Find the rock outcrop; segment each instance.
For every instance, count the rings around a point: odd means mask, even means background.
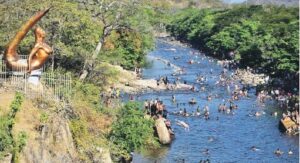
[[[80,162],[77,158],[76,150],[73,141],[72,136],[67,120],[58,115],[53,117],[53,118],[48,124],[42,125],[39,128],[40,132],[39,136],[37,136],[35,140],[28,142],[21,153],[20,162],[41,163],[60,163],[62,162],[67,163]]]
[[[160,118],[155,121],[155,125],[159,139],[160,143],[163,144],[170,144],[171,142],[171,138],[168,130],[166,126],[163,118]]]
[[[107,149],[98,147],[96,148],[97,152],[93,157],[93,162],[98,163],[111,163],[113,162],[110,155],[110,151]]]

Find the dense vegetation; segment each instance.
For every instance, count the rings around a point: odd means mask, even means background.
[[[112,131],[110,135],[110,138],[114,144],[115,143],[118,150],[116,151],[125,150],[125,154],[139,150],[147,148],[159,147],[158,142],[154,137],[154,128],[153,130],[154,122],[152,119],[148,119],[144,118],[144,113],[141,108],[141,107],[138,103],[128,102],[120,111],[118,120],[114,123],[112,127]]]
[[[117,160],[122,157],[128,159],[130,152],[145,149],[158,147],[158,142],[154,136],[154,132],[153,128],[154,122],[148,119],[145,119],[139,103],[129,103],[124,106],[121,105],[113,107],[108,107],[102,104],[103,99],[99,98],[100,91],[98,87],[92,84],[82,84],[81,82],[77,82],[74,86],[75,93],[72,99],[72,105],[75,115],[70,120],[70,128],[73,134],[75,145],[78,150],[80,158],[83,162],[88,162],[97,152],[97,148],[109,149],[113,156],[113,159]],[[114,104],[118,104],[117,98],[115,99]]]
[[[100,14],[105,16],[105,22],[111,22],[111,24],[105,24],[103,20],[96,15],[100,7],[100,2],[92,5],[74,0],[45,0],[39,1],[25,0],[23,1],[6,1],[0,3],[0,7],[3,12],[0,15],[0,54],[4,53],[5,47],[9,41],[20,28],[22,24],[38,11],[48,7],[53,6],[48,14],[37,24],[47,31],[46,39],[48,44],[52,46],[54,50],[53,57],[48,64],[52,65],[56,68],[61,68],[70,71],[74,71],[78,76],[84,66],[86,60],[90,59],[94,53],[99,40],[103,39],[103,48],[96,56],[97,63],[102,62],[107,62],[121,65],[127,69],[132,69],[137,66],[142,66],[145,62],[145,55],[147,51],[153,47],[153,40],[150,21],[147,14],[151,12],[152,8],[146,8],[142,2],[133,7],[131,6],[125,6],[131,4],[131,1],[122,1],[127,4],[123,6],[117,5],[113,8]],[[31,31],[22,42],[19,49],[19,54],[28,55],[34,42],[34,34]],[[104,33],[103,29],[107,26],[114,25],[115,21],[119,21],[116,27],[109,29],[109,33]],[[121,15],[122,20],[115,20],[118,15]],[[108,5],[111,1],[105,1]],[[94,8],[89,7],[94,5]]]
[[[21,132],[19,133],[15,136],[13,136],[12,131],[12,130],[17,112],[21,109],[21,105],[23,101],[23,97],[21,93],[16,93],[15,97],[10,106],[10,111],[8,115],[5,115],[0,118],[0,159],[4,157],[7,153],[12,153],[13,155],[13,160],[14,162],[18,162],[19,153],[26,143],[27,136],[25,132]]]
[[[82,162],[89,162],[98,152],[97,147],[110,149],[113,154],[118,157],[129,157],[130,152],[147,148],[154,148],[158,146],[157,141],[153,135],[153,121],[145,119],[139,105],[134,102],[121,107],[116,100],[117,105],[113,107],[107,107],[102,104],[103,99],[99,96],[107,87],[113,85],[119,75],[117,70],[112,68],[109,64],[121,65],[124,69],[132,69],[145,65],[145,55],[154,45],[153,31],[164,30],[164,25],[171,18],[166,16],[171,9],[170,4],[177,2],[193,7],[203,7],[220,6],[221,2],[217,0],[208,1],[204,0],[199,1],[189,0],[168,0],[164,1],[150,0],[122,0],[118,1],[106,0],[97,1],[93,0],[41,0],[37,1],[27,0],[0,1],[0,7],[2,11],[0,15],[0,57],[4,53],[5,47],[24,22],[28,20],[37,11],[53,6],[48,14],[37,24],[47,31],[47,42],[55,50],[47,65],[48,71],[55,71],[56,73],[67,72],[74,74],[72,97],[71,101],[74,114],[69,118],[72,135],[80,158]],[[229,58],[228,54],[232,51],[236,54],[234,58],[244,66],[250,66],[254,68],[261,67],[274,76],[286,73],[295,74],[298,70],[298,15],[297,9],[280,7],[268,7],[252,6],[224,10],[202,9],[187,9],[173,17],[168,29],[176,38],[186,41],[220,58]],[[7,153],[13,153],[15,160],[26,141],[26,134],[21,132],[16,138],[10,134],[14,117],[20,107],[22,100],[21,95],[17,95],[11,107],[11,114],[0,117],[0,157]],[[19,46],[18,53],[24,55],[28,55],[34,43],[34,36],[31,30]],[[85,69],[90,72],[83,82],[77,80]],[[49,117],[48,113],[43,113],[40,117],[40,123],[46,123]]]
[[[299,32],[298,25],[299,21],[298,8],[291,8],[271,6],[240,6],[230,9],[220,10],[206,9],[202,10],[194,9],[187,9],[177,14],[167,27],[167,30],[178,39],[185,41],[204,51],[209,54],[222,59],[233,59],[239,63],[243,67],[249,66],[258,71],[262,71],[274,77],[281,77],[288,81],[295,80],[294,86],[298,84],[296,75],[299,68],[298,61],[299,48],[298,43],[299,39],[298,36]]]
[[[73,74],[73,90],[71,99],[73,115],[69,118],[70,122],[70,128],[81,162],[88,162],[93,160],[99,152],[97,149],[101,148],[110,150],[116,157],[129,157],[129,152],[145,148],[146,145],[157,145],[153,135],[152,121],[144,119],[141,112],[136,109],[136,105],[132,104],[126,105],[123,109],[118,101],[114,101],[115,105],[107,107],[102,104],[103,100],[99,95],[108,87],[117,82],[118,71],[111,64],[121,65],[125,69],[132,69],[145,65],[145,56],[148,50],[154,47],[154,39],[153,35],[154,29],[160,29],[161,23],[165,18],[166,9],[168,9],[168,2],[150,1],[122,0],[118,1],[106,0],[97,1],[91,0],[42,0],[38,1],[26,0],[19,1],[14,0],[0,2],[0,8],[3,12],[0,15],[0,58],[4,53],[6,46],[23,24],[33,15],[38,11],[45,9],[51,6],[50,12],[41,19],[37,24],[47,32],[46,41],[54,50],[53,54],[48,61],[46,66],[47,70],[56,73],[67,72]],[[12,125],[11,117],[1,117],[0,148],[3,154],[10,153],[17,153],[24,144],[26,137],[22,132],[19,137],[21,139],[15,144],[8,127]],[[28,55],[34,44],[34,33],[30,31],[19,46],[18,53],[22,55]],[[118,127],[127,127],[119,121],[138,121],[139,127],[132,131],[124,130],[118,130]],[[40,119],[40,123],[46,123],[51,115],[47,112],[41,114]],[[84,70],[88,70],[89,72],[85,80],[78,80]],[[130,134],[134,134],[132,139],[127,140],[119,137],[124,134]],[[142,132],[146,133],[139,140],[136,136]],[[118,140],[111,140],[113,134]],[[131,130],[133,126],[127,126]],[[14,144],[16,150],[12,150]]]

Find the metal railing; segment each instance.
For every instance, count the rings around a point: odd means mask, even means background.
[[[20,92],[24,93],[25,97],[30,99],[37,98],[41,98],[47,100],[53,100],[57,102],[69,102],[72,90],[72,85],[71,87],[72,80],[70,75],[66,74],[60,74],[52,72],[44,72],[45,66],[39,70],[42,72],[41,75],[34,76],[28,73],[26,68],[20,68],[15,71],[11,71],[6,65],[5,61],[4,61],[0,55],[0,87],[5,87],[13,89]],[[39,82],[35,83],[30,82],[29,78],[34,78]],[[27,59],[27,55],[21,56],[20,58],[25,60]]]

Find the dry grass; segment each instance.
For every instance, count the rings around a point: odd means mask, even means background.
[[[6,115],[10,112],[10,107],[9,107],[15,96],[15,91],[1,89],[0,87],[0,117]]]
[[[15,123],[12,131],[13,135],[17,135],[18,133],[22,131],[26,132],[26,133],[28,137],[27,141],[31,142],[36,138],[40,135],[39,134],[36,129],[36,128],[40,123],[39,118],[40,120],[40,110],[36,108],[30,100],[27,100],[25,99],[22,105],[20,110],[17,113],[15,119]]]
[[[90,107],[84,102],[76,102],[78,103],[74,104],[74,109],[76,113],[80,118],[86,122],[87,122],[87,124],[89,132],[93,133],[94,134],[103,133],[107,133],[110,131],[110,127],[112,122],[112,117],[107,116],[109,115],[102,114],[98,112],[94,109]]]

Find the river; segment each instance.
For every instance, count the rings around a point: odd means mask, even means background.
[[[208,80],[204,84],[207,90],[198,92],[186,91],[173,91],[151,92],[144,93],[138,96],[136,100],[141,101],[158,98],[162,100],[169,112],[179,111],[179,108],[186,108],[188,112],[195,111],[198,105],[202,108],[207,104],[210,109],[210,119],[206,120],[202,117],[181,117],[174,115],[168,115],[168,119],[171,119],[173,130],[175,131],[176,137],[170,146],[163,147],[159,150],[151,151],[147,151],[142,153],[134,153],[133,163],[166,163],[181,162],[196,163],[202,160],[208,159],[212,162],[281,162],[298,162],[299,141],[297,136],[289,136],[278,131],[278,124],[280,117],[271,116],[272,112],[277,111],[281,114],[274,101],[270,100],[264,106],[256,100],[255,89],[250,89],[248,98],[244,98],[234,103],[239,106],[234,115],[223,114],[218,112],[218,106],[225,99],[230,98],[230,94],[226,87],[214,85],[223,68],[217,64],[217,61],[202,54],[196,55],[190,52],[196,50],[186,47],[178,45],[173,45],[167,42],[161,40],[157,40],[156,45],[156,49],[148,54],[148,60],[153,64],[143,70],[143,78],[147,79],[152,78],[158,78],[158,76],[168,76],[169,80],[174,81],[174,67],[171,67],[161,60],[156,60],[159,58],[169,61],[173,64],[186,70],[186,74],[178,75],[182,80],[186,80],[188,84],[195,84],[196,88],[200,88],[199,84],[195,82],[197,74],[205,75]],[[197,105],[191,106],[187,104],[178,106],[171,101],[171,97],[174,93],[178,103],[187,103],[192,97],[198,101]],[[181,127],[175,124],[175,119],[181,120],[187,122],[190,126],[190,131],[186,131]],[[265,112],[261,117],[248,116],[256,111]],[[284,152],[283,156],[276,156],[273,152],[278,148]],[[205,99],[209,95],[219,95],[209,102]],[[287,155],[288,149],[292,149],[294,155]],[[251,146],[255,146],[259,149],[256,151],[251,150]],[[192,58],[196,64],[187,64]],[[209,148],[209,153],[202,152]],[[175,61],[174,57],[180,58]]]

